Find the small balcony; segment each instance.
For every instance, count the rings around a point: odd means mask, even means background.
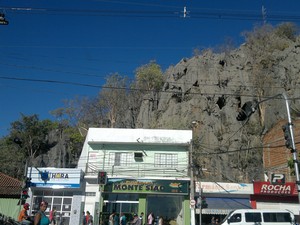
[[[173,165],[156,165],[148,163],[133,163],[129,165],[120,165],[116,166],[116,165],[107,166],[101,165],[98,163],[90,163],[92,162],[86,164],[85,174],[90,176],[97,175],[99,171],[106,171],[110,177],[130,177],[134,178],[153,177],[165,177],[184,178],[188,177],[188,164],[179,164],[175,166]]]

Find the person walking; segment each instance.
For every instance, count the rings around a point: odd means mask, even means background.
[[[158,221],[158,225],[163,225],[163,220],[162,216],[160,216]]]
[[[116,212],[113,219],[114,221],[114,225],[119,225],[120,221],[119,216]]]
[[[120,225],[126,225],[127,221],[126,222],[126,217],[124,213],[121,213],[120,221]]]
[[[51,211],[50,212],[49,218],[50,220],[51,225],[56,225],[56,207],[53,207]]]
[[[130,224],[135,225],[141,225],[141,221],[137,214],[134,214],[134,218],[133,219],[130,223]]]
[[[46,201],[42,201],[39,206],[39,211],[35,214],[34,219],[34,225],[49,225],[50,221],[48,217],[45,214],[45,212],[48,206],[48,203]]]
[[[87,212],[86,210],[86,224],[88,225],[92,225],[93,223],[93,217],[88,210]]]
[[[215,225],[216,221],[214,215],[211,219],[211,225]]]
[[[111,215],[109,217],[109,225],[114,225],[114,221],[115,211],[113,211]]]
[[[154,221],[154,216],[152,211],[148,216],[147,219],[147,223],[148,225],[152,225]]]
[[[142,211],[139,218],[141,221],[141,225],[144,225],[143,221],[144,213]]]
[[[87,225],[87,222],[85,213],[83,210],[82,217],[82,225]]]
[[[215,223],[217,225],[219,224],[219,220],[220,219],[216,218]]]

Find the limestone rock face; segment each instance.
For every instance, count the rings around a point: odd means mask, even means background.
[[[209,51],[200,56],[196,56],[189,59],[183,59],[176,65],[169,68],[166,72],[166,80],[162,90],[150,98],[144,98],[137,121],[136,127],[140,128],[194,129],[194,149],[193,153],[195,169],[199,171],[200,180],[215,181],[250,182],[254,180],[263,180],[262,151],[262,136],[280,119],[287,118],[285,101],[280,94],[285,93],[289,99],[299,97],[300,93],[299,85],[300,79],[300,45],[299,38],[283,51],[275,51],[272,56],[271,66],[264,68],[257,73],[249,52],[246,44],[228,54],[215,54]],[[250,117],[249,121],[237,122],[236,117],[242,105],[248,101],[255,101],[259,102],[256,112]],[[290,104],[292,117],[298,117],[300,110],[299,99],[291,99]],[[197,125],[193,128],[192,121],[197,121]]]

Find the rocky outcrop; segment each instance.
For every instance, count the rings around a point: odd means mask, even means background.
[[[249,182],[263,179],[262,154],[262,135],[280,119],[287,118],[285,103],[280,97],[269,98],[278,94],[286,93],[289,98],[300,97],[299,83],[300,79],[300,41],[298,39],[282,51],[273,51],[271,65],[257,73],[247,45],[245,44],[227,54],[214,54],[210,50],[200,56],[196,56],[189,59],[183,59],[175,66],[170,67],[166,72],[166,80],[162,90],[157,95],[152,96],[153,102],[146,98],[143,102],[137,121],[137,127],[175,129],[192,129],[192,121],[197,121],[197,126],[194,127],[194,150],[193,155],[195,159],[194,167],[199,171],[201,180],[218,181]],[[255,100],[259,102],[263,100],[259,105],[260,106],[247,122],[238,122],[236,117],[241,106],[246,102]],[[300,110],[299,99],[290,99],[292,117],[298,117]],[[263,67],[263,62],[259,62]]]

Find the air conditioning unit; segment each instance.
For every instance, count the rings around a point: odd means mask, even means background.
[[[134,155],[135,162],[136,161],[143,161],[143,153],[139,152],[135,152]]]

